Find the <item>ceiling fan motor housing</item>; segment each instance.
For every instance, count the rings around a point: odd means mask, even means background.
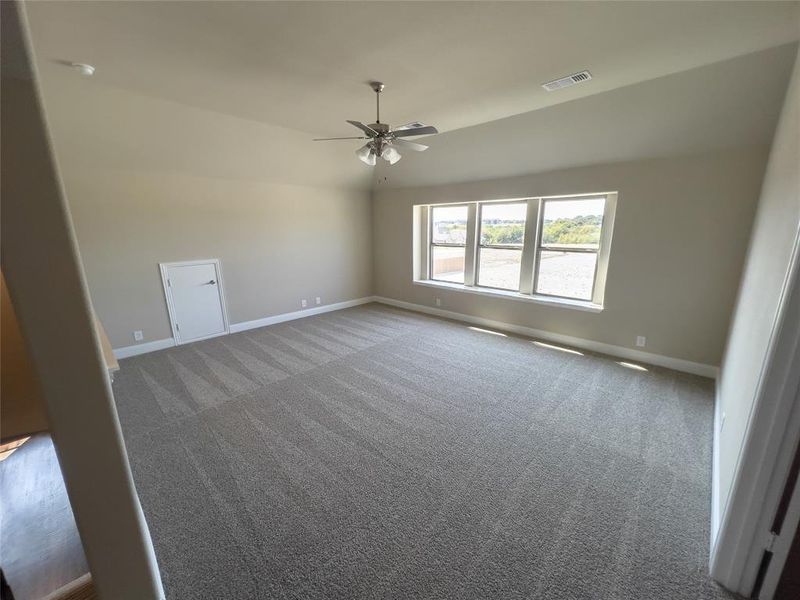
[[[385,134],[389,133],[390,127],[388,124],[382,123],[373,123],[368,126],[375,131],[380,134]]]

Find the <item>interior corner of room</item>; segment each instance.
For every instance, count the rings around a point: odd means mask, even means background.
[[[95,3],[14,1],[2,2],[2,414],[0,418],[0,564],[5,600],[305,597],[578,598],[790,599],[800,588],[800,121],[800,2],[230,3]]]

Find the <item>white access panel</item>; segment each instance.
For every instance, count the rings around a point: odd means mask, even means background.
[[[220,268],[218,259],[160,264],[162,277],[174,339],[179,344],[200,340],[228,333],[229,329],[225,306]]]

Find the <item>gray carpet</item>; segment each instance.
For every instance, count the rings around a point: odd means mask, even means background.
[[[631,370],[604,356],[568,353],[539,346],[524,338],[494,336],[457,323],[373,304],[206,341],[124,360],[113,385],[137,487],[149,523],[168,599],[365,598],[474,599],[698,599],[731,597],[707,578],[713,381],[663,369]]]

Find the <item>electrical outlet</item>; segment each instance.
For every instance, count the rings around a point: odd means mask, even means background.
[[[639,347],[645,347],[646,345],[646,337],[644,336],[637,336],[636,339],[636,346]]]
[[[315,300],[315,304],[317,305],[321,305],[321,297],[316,297]]]
[[[302,308],[306,308],[307,306],[307,300],[305,299],[301,299],[301,306]]]
[[[133,332],[133,336],[135,341],[143,341],[143,332],[140,330],[138,330]]]
[[[436,299],[435,297],[435,303],[437,307],[440,307],[441,305],[441,299],[437,297]]]

